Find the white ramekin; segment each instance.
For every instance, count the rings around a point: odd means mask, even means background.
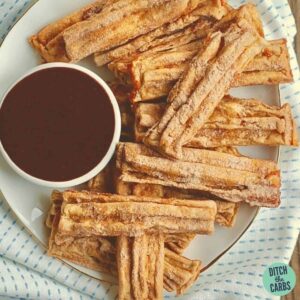
[[[38,71],[50,68],[54,68],[58,67],[65,68],[69,68],[81,71],[92,78],[97,81],[100,86],[105,90],[111,102],[113,108],[115,121],[115,126],[113,138],[109,148],[107,152],[103,158],[92,170],[85,174],[81,176],[71,180],[67,181],[59,181],[57,182],[44,180],[33,176],[27,173],[16,165],[11,159],[8,154],[5,150],[0,139],[0,151],[7,162],[17,174],[18,174],[29,181],[36,184],[48,187],[57,188],[63,188],[70,187],[81,184],[89,180],[93,177],[97,175],[108,163],[112,157],[114,153],[117,143],[119,142],[121,130],[121,117],[119,107],[115,97],[113,93],[105,81],[96,74],[88,69],[78,65],[66,63],[49,63],[40,65],[30,70],[20,78],[10,87],[1,100],[0,105],[0,109],[3,102],[7,95],[15,86],[15,85],[28,76]]]

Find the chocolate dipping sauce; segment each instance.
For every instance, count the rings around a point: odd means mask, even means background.
[[[68,181],[81,176],[92,170],[102,159],[108,151],[113,138],[115,126],[115,119],[112,105],[106,92],[95,80],[79,70],[60,67],[53,67],[36,72],[21,80],[6,96],[0,110],[0,139],[5,150],[9,157],[20,169],[37,178],[50,181]]]

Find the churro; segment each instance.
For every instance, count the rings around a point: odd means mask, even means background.
[[[119,300],[136,299],[146,300],[149,299],[162,299],[164,266],[164,238],[162,234],[146,234],[136,237],[119,236],[117,239],[117,260],[119,284]]]
[[[285,104],[281,107],[269,106],[258,100],[252,99],[239,99],[228,96],[225,96],[216,108],[213,114],[187,145],[187,147],[204,148],[211,148],[223,146],[230,146],[237,145],[241,146],[248,145],[270,145],[274,146],[278,145],[297,146],[298,141],[296,125],[293,119],[290,106],[289,104]],[[134,124],[135,140],[138,142],[142,142],[148,130],[158,122],[162,116],[165,108],[165,103],[139,103],[135,109],[135,126]]]
[[[99,67],[112,61],[116,61],[124,58],[127,60],[141,53],[148,51],[158,45],[165,44],[169,40],[173,40],[180,37],[185,36],[189,33],[195,32],[197,30],[207,30],[225,15],[228,13],[229,9],[228,5],[218,0],[208,0],[200,3],[194,10],[187,14],[182,16],[173,22],[164,24],[164,25],[146,34],[140,36],[125,44],[105,52],[95,53],[95,62]]]
[[[136,236],[145,233],[161,232],[166,234],[171,233],[183,233],[188,232],[202,234],[209,234],[213,232],[216,212],[216,204],[212,201],[199,201],[176,199],[169,199],[150,197],[125,196],[84,191],[80,192],[74,191],[65,191],[63,194],[64,201],[61,210],[61,215],[58,227],[58,232],[63,235],[78,236],[117,236],[121,235]]]
[[[154,184],[201,192],[207,192],[222,199],[234,202],[246,202],[252,205],[271,207],[277,207],[280,203],[280,172],[276,164],[271,161],[255,159],[204,149],[183,148],[183,160],[177,160],[169,159],[150,149],[140,144],[128,143],[120,143],[117,152],[117,166],[119,173],[119,180],[123,182],[135,183]]]

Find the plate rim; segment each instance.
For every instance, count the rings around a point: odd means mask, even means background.
[[[261,209],[261,207],[256,207],[256,210],[254,216],[246,227],[230,246],[229,246],[221,253],[201,270],[201,274],[208,271],[211,267],[215,264],[241,239],[248,230],[255,220]],[[48,248],[31,230],[22,220],[18,213],[12,208],[0,186],[0,191],[4,197],[6,202],[12,210],[12,211],[21,223],[32,236],[33,240],[35,240],[43,249],[47,250]],[[0,56],[1,54],[1,50],[6,41],[8,36],[9,36],[16,25],[25,17],[26,17],[30,10],[32,9],[39,3],[44,0],[34,0],[15,23],[11,27],[4,38],[0,45]],[[97,278],[78,269],[70,264],[68,260],[52,257],[53,258],[58,260],[65,264],[71,268],[76,270],[76,271],[99,281],[111,284],[115,284],[112,282]],[[276,158],[274,161],[279,165],[280,159],[281,147],[280,145],[276,147]],[[278,103],[280,106],[282,105],[281,96],[279,85],[276,85],[278,90]],[[107,274],[102,272],[98,273]],[[78,265],[82,267],[84,266]]]

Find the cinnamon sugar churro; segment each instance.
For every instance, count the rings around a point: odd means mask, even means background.
[[[119,300],[136,299],[162,299],[164,266],[164,238],[162,234],[146,234],[136,237],[119,236],[117,239],[117,260],[119,284]]]
[[[191,260],[186,258],[182,256],[179,256],[173,252],[168,249],[165,249],[165,262],[164,264],[165,268],[164,285],[165,289],[169,291],[169,292],[176,291],[177,295],[181,295],[195,282],[199,275],[201,270],[201,262],[196,260]]]
[[[118,148],[117,161],[117,166],[120,173],[119,180],[126,182],[153,184],[174,187],[182,189],[208,192],[213,195],[232,202],[246,202],[252,205],[271,207],[277,207],[280,202],[280,172],[275,162],[256,159],[208,150],[202,149],[183,148],[183,160],[177,160],[169,159],[140,144],[128,143],[121,143]]]
[[[83,237],[61,236],[57,233],[57,228],[60,216],[60,210],[63,200],[62,193],[54,190],[51,196],[52,205],[56,208],[49,211],[48,219],[53,221],[48,223],[48,227],[51,228],[51,234],[49,242],[48,255],[61,259],[65,259],[88,268],[98,271],[115,275],[117,274],[116,253],[117,255],[116,244],[116,239],[108,237]],[[174,235],[166,235],[165,240],[166,245],[170,246],[173,245],[173,248],[169,247],[170,250],[165,249],[164,274],[164,288],[169,291],[184,291],[192,282],[196,280],[199,274],[199,268],[194,266],[200,266],[200,262],[195,260],[190,260],[180,255],[187,246],[194,236],[193,234],[182,234]]]
[[[64,202],[62,206],[58,230],[60,234],[75,236],[81,235],[92,236],[116,236],[123,235],[134,236],[146,233],[157,232],[158,229],[163,233],[183,233],[188,232],[202,234],[209,234],[213,232],[216,212],[216,204],[212,201],[199,201],[143,197],[129,196],[125,196],[84,191],[80,192],[74,191],[65,191],[63,194]]]
[[[289,104],[284,104],[281,108],[267,105],[258,100],[252,99],[239,99],[228,96],[225,96],[216,108],[213,114],[187,145],[189,147],[204,148],[208,148],[237,145],[241,146],[246,145],[277,145],[298,146],[298,141],[297,132]],[[159,121],[163,114],[165,107],[165,103],[139,103],[135,109],[135,138],[137,142],[142,142],[147,131]]]
[[[117,180],[116,185],[116,190],[118,194],[125,195],[145,196],[152,197],[172,198],[185,199],[192,199],[203,200],[207,199],[207,195],[201,194],[194,191],[175,188],[176,187],[171,187],[154,184],[132,183],[128,183]],[[238,209],[239,205],[235,203],[219,200],[213,200],[217,206],[216,223],[222,226],[229,227],[233,226]],[[188,245],[193,238],[189,239],[188,243],[182,243],[182,239],[177,234],[178,238],[177,240],[173,240],[174,244],[171,248],[176,252],[177,252],[174,247],[178,249],[180,244],[183,251]]]
[[[201,268],[201,261],[190,260],[173,252],[168,249],[163,249],[163,239],[161,235],[145,235],[140,237],[130,238],[122,236],[118,238],[118,249],[117,254],[119,281],[120,285],[119,292],[120,294],[119,299],[162,299],[162,276],[163,278],[163,284],[166,290],[170,292],[175,291],[179,295],[189,288],[199,276]],[[161,263],[164,259],[164,264]]]

